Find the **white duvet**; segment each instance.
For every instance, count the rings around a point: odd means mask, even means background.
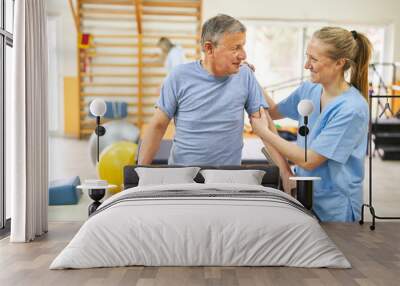
[[[278,266],[350,268],[350,264],[323,230],[315,218],[291,205],[278,200],[267,200],[262,198],[230,197],[197,197],[145,198],[115,202],[133,192],[180,190],[206,192],[210,189],[220,191],[261,190],[276,196],[299,203],[283,192],[262,186],[231,184],[180,184],[173,185],[136,187],[122,192],[106,200],[100,207],[99,212],[88,219],[72,240],[51,264],[50,269],[108,267],[135,265],[158,266]]]

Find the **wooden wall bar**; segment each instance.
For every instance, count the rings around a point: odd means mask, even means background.
[[[200,58],[200,49],[199,45],[202,17],[202,0],[167,1],[163,0],[154,1],[138,0],[77,0],[74,8],[71,1],[69,0],[76,26],[78,30],[77,51],[78,71],[79,79],[65,78],[65,103],[69,103],[65,110],[65,130],[68,135],[80,138],[85,137],[93,132],[94,120],[88,116],[88,106],[91,100],[100,97],[107,101],[122,101],[128,103],[128,117],[124,119],[135,124],[141,129],[145,126],[154,111],[154,104],[159,95],[159,89],[166,75],[163,65],[159,60],[161,52],[157,45],[159,37],[168,37],[176,44],[183,48],[189,61]],[[91,44],[87,47],[79,46],[81,34],[90,34],[92,38]],[[74,90],[76,94],[72,96]]]

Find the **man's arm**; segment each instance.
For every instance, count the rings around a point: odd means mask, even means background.
[[[280,175],[282,179],[284,190],[286,193],[290,194],[291,189],[293,185],[289,179],[289,177],[293,176],[293,173],[286,159],[270,144],[265,144],[265,141],[264,144],[273,161],[278,167],[280,171]],[[273,133],[278,134],[278,133],[272,120],[267,111],[266,113],[269,124],[269,128]],[[259,113],[260,112],[256,112],[251,115],[257,118],[260,116]]]
[[[275,133],[270,129],[271,120],[267,112],[262,109],[260,109],[261,116],[258,115],[251,118],[251,123],[253,130],[262,140],[266,146],[272,146],[283,156],[284,156],[296,164],[304,169],[308,170],[312,170],[316,168],[325,162],[327,158],[312,150],[308,149],[307,152],[308,159],[305,163],[304,156],[304,149],[296,144],[287,141]],[[335,147],[339,144],[334,144]],[[340,135],[339,138],[343,138]],[[350,128],[345,129],[349,130]]]
[[[268,112],[264,112],[268,115],[269,127],[275,134],[279,134],[278,133],[274,125],[270,116],[269,117],[269,112],[273,112],[275,118],[279,119],[284,117],[277,111],[277,106],[273,100],[269,97],[265,90],[263,90],[255,78],[253,73],[251,74],[250,79],[251,84],[249,90],[250,90],[250,94],[249,98],[254,98],[256,95],[262,97],[266,102],[269,107]],[[291,186],[293,185],[289,179],[293,174],[287,161],[277,150],[269,144],[264,144],[267,150],[275,164],[278,166],[283,183],[284,191],[290,194],[291,190]],[[261,115],[259,111],[253,112],[255,113],[250,114],[250,118],[253,117],[260,118]],[[252,102],[249,106],[254,106],[257,102],[257,100]],[[258,104],[260,108],[265,105],[262,104]],[[248,66],[254,71],[254,67]],[[273,110],[270,109],[273,108]]]
[[[259,85],[262,90],[264,98],[267,103],[269,107],[268,112],[272,119],[275,120],[285,118],[279,112],[277,108],[277,105],[268,94],[266,90]],[[246,65],[252,70],[250,71],[255,72],[255,66],[246,61],[244,61],[240,64],[245,65]]]
[[[144,134],[139,153],[138,162],[139,165],[147,165],[152,163],[153,159],[157,152],[160,146],[160,143],[164,135],[170,121],[168,117],[164,112],[157,108]]]

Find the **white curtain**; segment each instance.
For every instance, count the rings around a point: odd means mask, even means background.
[[[48,133],[47,110],[47,58],[48,52],[47,45],[45,4],[46,0],[19,0],[15,2],[14,42],[13,55],[14,59],[13,86],[13,93],[10,99],[7,122],[8,129],[7,133],[9,145],[5,147],[9,155],[9,167],[11,195],[11,231],[10,242],[26,242],[30,241],[46,232],[48,228],[47,217],[48,191]]]

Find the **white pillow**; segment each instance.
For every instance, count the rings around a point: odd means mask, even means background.
[[[263,178],[265,174],[265,171],[259,170],[223,170],[209,169],[205,169],[200,171],[201,175],[205,178],[205,183],[233,183],[242,184],[257,185],[261,185]]]
[[[191,183],[195,183],[193,179],[195,178],[200,169],[199,167],[165,168],[138,167],[134,169],[137,173],[139,178],[138,186],[154,185],[177,184]]]

